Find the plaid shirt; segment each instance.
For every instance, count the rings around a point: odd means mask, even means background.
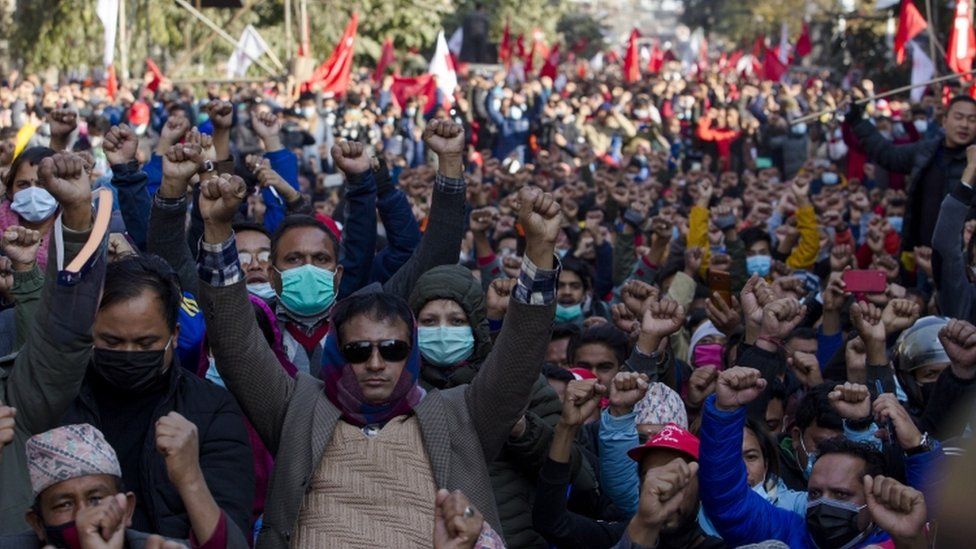
[[[558,260],[555,269],[542,269],[536,266],[527,256],[523,256],[522,265],[512,297],[522,303],[534,305],[547,305],[555,300],[557,283],[560,270]]]
[[[239,263],[235,239],[235,235],[231,234],[229,238],[220,244],[210,244],[201,239],[197,256],[198,272],[201,281],[213,287],[225,287],[240,282],[243,278],[243,272]]]
[[[449,178],[442,175],[438,172],[435,178],[435,186],[436,190],[449,194],[456,194],[466,192],[466,182],[463,178],[457,179]]]

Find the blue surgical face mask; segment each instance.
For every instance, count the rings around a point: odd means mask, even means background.
[[[469,326],[450,327],[446,326],[438,326],[434,327],[418,327],[418,344],[422,355],[429,362],[438,366],[454,366],[469,358],[473,354],[475,342],[472,330]]]
[[[283,305],[290,311],[301,316],[309,317],[318,315],[328,310],[335,301],[334,272],[310,264],[306,264],[296,268],[280,271],[282,290],[279,296]]]
[[[816,460],[816,453],[807,450],[801,434],[800,441],[800,445],[804,452],[807,456],[806,465],[803,472],[804,478],[808,481],[810,477]]]
[[[801,122],[791,126],[791,130],[794,135],[805,135],[807,132],[807,127],[806,123]]]
[[[257,283],[247,284],[247,289],[250,294],[265,300],[269,300],[276,296],[275,290],[268,281],[262,283]]]
[[[903,217],[899,216],[891,216],[886,218],[892,229],[900,234],[902,232],[903,224]]]
[[[771,256],[767,255],[757,255],[748,257],[747,258],[746,263],[748,275],[757,274],[763,277],[768,276],[771,268]]]
[[[49,218],[54,214],[58,207],[57,200],[45,189],[38,187],[31,187],[15,192],[10,208],[25,220],[34,223],[39,223]]]
[[[821,176],[821,180],[823,184],[829,186],[836,185],[839,181],[839,177],[837,173],[833,172],[824,172]]]
[[[557,323],[567,323],[576,322],[581,319],[583,315],[582,308],[582,304],[578,304],[570,306],[564,306],[560,304],[557,304],[555,319]]]

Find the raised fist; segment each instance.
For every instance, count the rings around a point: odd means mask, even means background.
[[[636,317],[628,308],[624,303],[618,303],[611,306],[612,319],[615,326],[622,331],[627,334],[633,335],[635,331],[639,330],[639,324]]]
[[[621,416],[630,413],[634,407],[647,393],[649,386],[649,381],[646,375],[633,372],[618,372],[610,384],[610,413],[615,416]]]
[[[19,226],[9,226],[3,234],[2,247],[4,253],[12,263],[12,268],[17,271],[26,271],[31,269],[36,262],[37,254],[42,241],[42,235],[40,231],[34,230]]]
[[[517,279],[496,278],[489,286],[486,296],[487,314],[487,318],[494,320],[502,320],[507,311],[512,293],[517,283]]]
[[[799,351],[795,351],[792,356],[787,359],[788,366],[794,373],[804,387],[809,388],[818,385],[823,382],[823,380],[816,354]]]
[[[671,335],[679,330],[684,323],[685,313],[684,308],[675,300],[665,297],[665,298],[647,303],[644,309],[640,333],[660,339]]]
[[[624,284],[621,290],[621,299],[623,303],[632,314],[637,315],[642,315],[648,304],[648,299],[658,300],[659,290],[655,287],[643,281],[636,279],[629,279]]]
[[[867,506],[874,524],[890,535],[899,547],[919,546],[924,547],[928,545],[925,539],[924,530],[927,514],[925,499],[920,491],[902,484],[890,477],[866,475],[863,480]]]
[[[125,123],[117,126],[112,127],[105,136],[103,143],[103,149],[110,164],[113,165],[125,164],[135,159],[138,147],[138,139],[134,132]]]
[[[740,293],[741,305],[747,324],[757,331],[761,325],[763,318],[763,308],[775,299],[774,293],[772,289],[764,279],[757,274],[753,274],[744,286]]]
[[[827,286],[822,295],[824,311],[837,312],[842,308],[846,299],[846,286],[842,278],[842,271],[835,271],[830,274]]]
[[[761,328],[761,335],[782,340],[803,320],[807,308],[794,298],[781,298],[764,307]]]
[[[189,483],[203,479],[199,463],[199,447],[197,426],[175,411],[171,412],[157,420],[155,427],[155,446],[158,452],[163,456],[170,481],[178,487],[185,486]]]
[[[212,177],[200,183],[200,191],[199,208],[205,223],[230,225],[246,194],[246,186],[243,180],[238,176],[222,174],[218,177]]]
[[[649,529],[658,531],[679,511],[684,499],[684,493],[689,487],[698,470],[698,464],[694,462],[688,463],[682,458],[676,458],[666,465],[649,469],[646,474],[641,489],[638,511],[635,518],[645,524]]]
[[[714,366],[708,365],[704,365],[694,369],[689,379],[687,401],[688,405],[693,408],[700,408],[706,398],[716,391],[719,372]]]
[[[915,246],[914,251],[915,261],[918,269],[925,273],[928,278],[933,279],[933,271],[932,262],[933,252],[932,248],[925,246]]]
[[[42,160],[38,169],[38,182],[44,188],[56,199],[65,211],[64,223],[68,228],[79,231],[87,230],[91,223],[91,210],[92,192],[85,160],[81,156],[70,153],[59,153]]]
[[[203,160],[208,160],[214,163],[217,159],[217,156],[212,136],[199,132],[196,128],[192,128],[185,136],[185,144],[192,145],[198,145],[202,151]]]
[[[472,211],[470,217],[470,230],[475,233],[486,233],[500,216],[498,209],[494,207],[489,206],[481,208]]]
[[[185,194],[190,180],[199,170],[204,163],[203,152],[199,145],[191,144],[177,144],[169,148],[163,157],[163,178],[159,193],[165,198],[177,198]]]
[[[861,420],[871,415],[871,406],[870,393],[867,387],[861,384],[848,382],[835,386],[828,396],[832,406],[835,410],[842,418],[850,420]]]
[[[886,333],[885,326],[882,320],[882,312],[879,308],[872,304],[867,302],[858,302],[851,305],[850,310],[850,316],[852,324],[866,344],[869,342],[885,341]]]
[[[338,168],[348,176],[359,175],[368,172],[371,168],[371,160],[367,152],[365,147],[362,143],[351,141],[340,141],[335,144],[332,149],[332,158]]]
[[[428,122],[423,134],[423,139],[428,148],[438,155],[454,155],[459,156],[463,155],[465,142],[464,130],[462,126],[447,120],[441,120],[435,119]]]
[[[161,151],[162,155],[172,146],[180,142],[189,130],[191,125],[189,121],[185,116],[179,115],[171,115],[161,130],[157,151]]]
[[[227,101],[215,100],[209,102],[206,106],[206,110],[215,130],[226,130],[231,128],[233,124],[233,105]]]
[[[778,298],[787,298],[792,297],[798,299],[802,299],[807,293],[803,280],[797,277],[789,276],[783,276],[775,279],[772,284],[773,291]]]
[[[922,445],[922,434],[908,413],[893,393],[885,393],[878,396],[872,406],[876,422],[880,425],[885,425],[889,420],[894,428],[895,433],[887,433],[891,436],[895,436],[900,447],[904,450],[910,450]]]
[[[552,265],[552,255],[561,225],[561,214],[559,205],[550,195],[535,187],[527,186],[520,189],[517,196],[518,221],[525,231],[526,247],[526,255],[537,265],[543,268],[549,268],[542,265],[537,261],[541,261],[548,265]]]
[[[579,427],[598,410],[601,397],[606,394],[607,388],[599,383],[596,379],[570,381],[565,389],[563,407],[560,422],[568,427]]]
[[[48,120],[52,139],[59,138],[64,139],[73,132],[77,126],[77,112],[68,108],[59,108],[51,111]]]
[[[976,326],[966,321],[957,319],[952,319],[939,331],[939,338],[950,360],[953,374],[961,379],[968,380],[976,378]]]
[[[277,115],[270,112],[264,112],[252,118],[252,126],[255,132],[264,144],[266,150],[270,152],[282,149],[280,138],[281,124]]]
[[[704,257],[704,254],[701,248],[697,247],[690,247],[685,250],[684,260],[685,258],[685,265],[684,272],[689,276],[693,277],[699,270]]]
[[[740,328],[742,323],[742,316],[738,299],[732,295],[732,306],[728,305],[717,291],[706,301],[706,311],[708,318],[719,331],[728,336],[730,336]]]
[[[882,322],[888,335],[897,333],[913,325],[918,318],[920,313],[919,306],[916,301],[909,299],[891,299],[885,307],[882,313]]]
[[[716,406],[722,411],[733,411],[748,404],[757,398],[765,388],[767,384],[766,380],[762,378],[761,373],[755,369],[737,366],[719,373],[716,391],[717,395]]]

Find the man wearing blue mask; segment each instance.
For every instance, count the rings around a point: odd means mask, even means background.
[[[565,257],[562,262],[563,268],[559,278],[557,290],[557,306],[555,318],[556,323],[567,323],[582,326],[583,321],[590,316],[601,316],[606,318],[610,316],[603,301],[592,296],[592,272],[588,265],[573,257]]]

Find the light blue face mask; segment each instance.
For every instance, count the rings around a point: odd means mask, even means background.
[[[809,452],[805,447],[805,445],[801,435],[800,441],[801,447],[807,455],[806,466],[804,469],[803,474],[805,479],[809,481],[816,459],[816,452]]]
[[[265,282],[263,283],[259,283],[247,284],[247,289],[250,294],[265,300],[269,300],[277,295],[269,282]]]
[[[281,277],[282,290],[280,297],[282,304],[290,311],[299,315],[307,317],[318,315],[329,309],[335,301],[334,272],[310,264],[306,264],[299,267],[282,271],[278,271]]]
[[[836,185],[839,181],[839,177],[837,173],[831,172],[824,172],[821,176],[821,180],[823,184],[829,186]]]
[[[903,217],[899,216],[891,216],[886,218],[892,229],[900,234],[903,228],[903,221],[904,223]]]
[[[747,258],[746,263],[748,275],[757,274],[763,277],[768,276],[771,268],[771,256],[767,255],[757,255],[748,257]]]
[[[556,323],[569,323],[576,322],[583,317],[582,304],[577,304],[570,306],[564,306],[560,304],[557,304],[555,316]]]
[[[10,208],[25,220],[34,223],[38,223],[47,219],[53,215],[58,207],[57,200],[45,189],[38,187],[31,187],[15,192]]]
[[[807,127],[806,123],[800,123],[794,124],[791,128],[792,133],[795,135],[803,135],[807,133]]]
[[[438,366],[453,366],[462,362],[467,359],[473,354],[475,342],[471,326],[438,326],[434,327],[418,327],[418,344],[422,355],[429,362]]]

